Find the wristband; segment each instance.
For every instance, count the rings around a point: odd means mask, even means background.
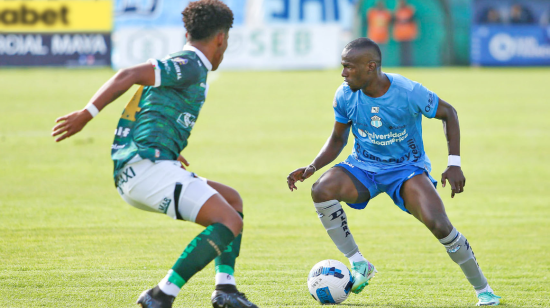
[[[448,158],[448,166],[456,166],[460,167],[461,165],[461,161],[460,156],[456,155],[449,155]]]
[[[97,116],[97,115],[99,112],[98,108],[92,103],[89,103],[85,108],[91,115],[93,117]]]
[[[313,167],[316,173],[317,170],[316,167],[312,164],[311,164],[307,167]]]

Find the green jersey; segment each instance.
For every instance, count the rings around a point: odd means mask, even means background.
[[[141,86],[127,105],[118,123],[112,148],[111,156],[114,162],[114,176],[127,163],[136,159],[165,160],[176,160],[182,150],[187,146],[189,136],[205,100],[208,89],[206,81],[208,72],[211,68],[211,64],[205,56],[196,48],[186,45],[183,51],[171,54],[162,60],[149,59],[149,62],[154,66],[155,74],[155,86]]]

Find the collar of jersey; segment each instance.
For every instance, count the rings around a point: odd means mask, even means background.
[[[208,59],[206,57],[200,50],[195,47],[188,44],[186,44],[183,49],[185,52],[186,50],[195,52],[208,70],[209,71],[213,70],[212,69],[212,65]]]

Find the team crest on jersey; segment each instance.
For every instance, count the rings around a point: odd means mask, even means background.
[[[181,65],[184,65],[188,63],[188,59],[178,58],[173,58],[172,61]]]
[[[191,127],[192,128],[195,124],[196,118],[197,117],[189,113],[186,112],[179,115],[177,122],[180,124],[184,127],[187,128]]]
[[[376,116],[372,116],[374,117],[371,117],[371,125],[376,128],[378,128],[382,126],[382,122],[380,117]]]
[[[371,107],[371,113],[379,113],[379,107]]]

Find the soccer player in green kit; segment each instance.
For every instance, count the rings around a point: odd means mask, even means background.
[[[228,44],[228,34],[233,22],[233,12],[220,0],[200,0],[189,4],[182,13],[188,42],[182,51],[171,54],[162,60],[151,59],[143,64],[121,70],[101,87],[85,108],[57,119],[52,135],[57,137],[56,141],[61,141],[79,132],[98,112],[125,92],[134,84],[141,85],[124,110],[115,132],[112,154],[115,184],[120,195],[130,205],[148,211],[166,214],[172,218],[194,222],[207,228],[190,242],[167,275],[157,286],[142,293],[137,302],[144,308],[161,308],[170,307],[181,288],[192,276],[214,260],[216,265],[216,287],[212,297],[212,307],[258,307],[237,290],[234,277],[235,260],[239,254],[242,235],[243,202],[235,190],[225,185],[199,177],[183,168],[180,162],[189,165],[180,153],[187,145],[189,136],[205,100],[208,89],[207,80],[208,71],[218,69]]]

